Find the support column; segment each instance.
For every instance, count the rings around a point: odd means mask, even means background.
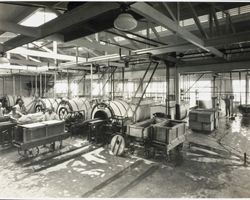
[[[170,104],[169,106],[170,101],[169,97],[170,89],[170,68],[168,64],[166,62],[166,114],[168,115],[172,114],[170,112]]]
[[[37,87],[37,73],[35,76],[35,96],[38,96]]]
[[[46,71],[44,75],[45,75],[44,78],[45,76],[44,81],[45,84],[44,89],[44,97],[48,96],[46,94],[47,85],[46,87],[47,83],[46,76]]]
[[[246,79],[245,77],[246,83],[246,94],[245,97],[246,95],[245,104],[248,104],[248,100],[249,90],[249,75],[247,71],[246,75]]]
[[[40,97],[44,96],[42,94],[42,74],[40,73],[39,77],[40,75],[39,79],[40,78],[39,84],[40,83],[40,84],[39,87],[40,85],[39,93]]]
[[[124,97],[125,81],[125,70],[126,69],[122,68],[122,97]]]
[[[90,98],[92,101],[92,93],[93,79],[93,64],[91,64],[91,76],[90,89]]]
[[[32,75],[30,81],[31,79],[31,91],[30,96],[31,96],[35,95],[33,93],[33,77]]]
[[[12,80],[13,92],[13,96],[17,95],[16,94],[15,89],[15,77],[16,76],[12,75]]]
[[[56,95],[55,92],[56,94],[55,90],[55,86],[57,78],[56,75],[56,71],[54,74],[54,86],[53,93],[53,97],[54,99]]]
[[[180,74],[178,68],[177,64],[176,66],[175,64],[175,94],[176,104],[180,104],[180,90],[179,86]]]
[[[3,95],[5,95],[5,77],[3,75]]]
[[[19,75],[19,94],[21,97],[22,93],[22,88],[21,75]],[[20,69],[19,72],[20,74]]]
[[[53,41],[53,53],[56,54],[57,54],[57,42],[55,41]],[[57,60],[55,58],[54,62],[56,66],[57,64]]]
[[[67,88],[68,86],[67,91],[67,97],[69,100],[70,96],[70,86],[69,75],[68,68],[67,70]]]

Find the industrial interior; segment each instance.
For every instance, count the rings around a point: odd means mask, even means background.
[[[0,7],[0,198],[165,198],[250,198],[250,178],[250,94],[250,3],[246,2],[125,2],[83,2],[1,1]]]

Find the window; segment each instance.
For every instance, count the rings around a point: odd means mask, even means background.
[[[238,101],[238,102],[242,101],[240,102],[245,103],[246,93],[246,81],[244,80],[233,80],[233,87],[234,101]]]
[[[55,93],[63,95],[68,93],[68,84],[67,80],[63,80],[61,81],[57,81],[55,85],[54,84]],[[77,96],[79,92],[78,84],[74,82],[72,82],[69,87],[70,91],[73,96]]]
[[[37,27],[47,22],[48,22],[57,17],[58,16],[54,13],[43,10],[45,9],[41,9],[37,11],[36,11],[31,15],[22,21],[21,22],[20,24],[24,26],[35,27]]]

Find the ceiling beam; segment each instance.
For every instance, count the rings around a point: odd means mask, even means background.
[[[73,25],[76,24],[86,21],[87,21],[96,17],[101,14],[105,13],[111,10],[119,8],[119,4],[117,3],[103,3],[99,3],[97,7],[95,2],[88,2],[70,11],[65,13],[54,19],[36,28],[41,30],[41,36],[39,37],[18,36],[5,42],[4,44],[5,46],[5,50],[9,50],[23,45],[43,38],[53,34],[58,33],[64,29],[69,28]]]
[[[9,60],[11,64],[24,65],[31,66],[29,65],[36,66],[47,66],[48,64],[47,62],[37,62],[29,60],[19,59],[9,59]],[[52,63],[49,64],[51,66]]]
[[[177,24],[172,20],[168,17],[146,3],[140,2],[130,5],[131,9],[139,14],[152,21],[168,29],[173,32],[176,32],[176,34],[193,44],[219,57],[224,57],[224,54],[218,50],[213,47],[205,47],[204,45],[204,41],[199,38],[198,37]]]
[[[25,55],[30,56],[41,57],[55,59],[69,61],[76,61],[76,57],[74,56],[65,55],[61,54],[52,53],[39,51],[33,50],[29,50],[22,47],[18,47],[18,48],[13,49],[7,52],[9,52],[9,53]],[[86,60],[86,58],[78,57],[78,60],[82,62],[85,62]]]
[[[32,27],[23,26],[19,24],[14,23],[6,21],[0,20],[0,31],[9,32],[10,32],[27,36],[32,37],[40,37],[41,32],[40,34],[40,30]]]
[[[192,44],[188,43],[183,43],[185,44],[172,45],[168,45],[157,47],[144,49],[132,51],[132,53],[139,54],[149,53],[153,55],[160,55],[173,52],[181,52],[186,51],[188,50],[198,48]]]
[[[193,6],[189,1],[188,3],[187,3],[193,15],[193,18],[197,26],[203,37],[207,39],[208,37],[207,33],[205,32],[201,24],[197,14]]]
[[[174,14],[168,5],[167,2],[162,2],[163,5],[170,15],[172,19],[176,22],[177,22],[176,16]]]
[[[119,48],[113,45],[106,45],[108,44],[102,45],[98,42],[94,40],[89,40],[85,38],[89,38],[87,37],[84,38],[81,38],[65,43],[66,44],[72,45],[80,47],[86,47],[93,50],[103,51],[108,53],[111,54],[115,53],[119,53]]]
[[[231,34],[221,36],[210,38],[206,40],[205,41],[205,46],[218,46],[231,44],[236,43],[250,41],[250,31],[245,31],[247,32],[243,32]]]

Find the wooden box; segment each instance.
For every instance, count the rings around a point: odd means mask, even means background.
[[[193,130],[202,130],[202,123],[197,121],[189,121],[189,128]]]
[[[23,138],[22,138],[24,143],[29,142],[36,140],[38,140],[42,138],[46,137],[46,125],[41,123],[33,123],[31,124],[21,125],[21,133],[18,134],[23,134]]]
[[[46,125],[47,136],[49,137],[50,136],[55,135],[59,135],[63,133],[64,133],[65,129],[65,123],[64,121],[56,120],[49,120],[51,121],[47,121],[41,122]]]
[[[148,120],[147,120],[134,124],[128,126],[127,131],[127,135],[138,138],[146,138],[150,135],[152,128],[152,126],[151,125],[156,123],[158,122],[154,119],[150,119]]]
[[[214,121],[214,114],[211,112],[199,112],[197,116],[197,121],[200,122],[206,122],[206,123]]]
[[[198,113],[197,111],[190,111],[189,114],[189,120],[192,121],[197,121],[197,117]]]
[[[153,140],[160,142],[162,142],[168,144],[170,143],[179,137],[183,136],[185,133],[185,123],[179,121],[173,120],[169,120],[153,125],[153,132],[154,132],[153,136]]]
[[[202,123],[202,129],[203,131],[207,131],[210,132],[214,130],[214,122],[209,122],[211,123]]]

